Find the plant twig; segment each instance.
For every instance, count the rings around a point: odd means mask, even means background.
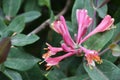
[[[50,25],[50,19],[47,19],[47,20],[43,22],[43,23],[31,32],[27,35],[33,34],[36,34],[43,29],[48,25]],[[57,19],[60,15],[64,15],[67,11],[71,3],[71,0],[67,0],[66,4],[62,11],[55,16]]]
[[[107,48],[103,50],[103,51],[98,54],[101,55],[102,55],[109,50],[111,49],[108,47]],[[120,40],[119,40],[115,42],[112,43],[120,44]]]

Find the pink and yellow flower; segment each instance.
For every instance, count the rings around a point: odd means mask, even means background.
[[[92,18],[88,15],[88,13],[86,9],[78,9],[76,12],[77,21],[78,25],[78,31],[76,37],[76,38],[74,41],[70,35],[69,31],[67,27],[66,22],[63,16],[60,16],[60,20],[56,21],[55,20],[52,24],[53,31],[54,30],[62,36],[64,42],[61,45],[61,47],[52,47],[51,45],[47,44],[48,46],[48,52],[43,55],[43,57],[47,63],[47,66],[51,66],[58,65],[60,61],[66,58],[77,54],[81,54],[81,52],[82,52],[86,53],[84,55],[88,63],[88,65],[93,66],[95,66],[95,62],[99,63],[103,62],[102,61],[99,56],[97,51],[93,50],[90,50],[82,46],[81,44],[84,42],[93,35],[100,32],[103,32],[110,29],[110,26],[113,24],[114,20],[110,15],[105,16],[105,17],[97,27],[87,35],[85,36],[86,33],[88,28],[92,22]],[[56,57],[52,57],[50,56],[57,54],[55,53],[61,52],[59,51],[63,51],[67,53],[61,56]]]

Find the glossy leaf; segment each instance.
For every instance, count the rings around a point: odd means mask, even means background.
[[[14,19],[12,21],[9,25],[7,29],[7,30],[17,32],[15,33],[19,33],[22,32],[25,26],[25,22],[23,21],[25,21],[24,17],[20,16],[22,17],[17,17]]]
[[[24,13],[18,16],[23,16],[25,19],[26,24],[28,22],[30,22],[36,19],[41,16],[41,13],[37,11],[31,11]]]
[[[63,79],[61,80],[93,80],[91,79],[90,79],[88,75],[86,74],[87,75],[82,75],[70,77]]]
[[[23,79],[24,80],[46,80],[42,73],[41,72],[41,71],[38,65],[35,65],[34,67],[27,71],[25,71],[21,72]]]
[[[23,71],[27,70],[33,67],[40,59],[36,58],[29,54],[19,49],[14,47],[15,48],[11,48],[11,49],[6,62],[5,61],[5,66],[9,68],[18,70]]]
[[[114,16],[115,20],[115,24],[119,23],[120,19],[119,16],[120,18],[119,12],[120,14],[120,8],[118,8],[115,13]]]
[[[87,47],[91,49],[98,50],[98,51],[102,49],[112,38],[113,36],[114,30],[109,30],[111,31],[108,31],[101,33],[96,34],[89,38],[85,43],[86,46],[87,44]]]
[[[1,18],[0,20],[0,31],[2,31],[7,27],[3,20]]]
[[[89,69],[91,68],[87,65],[85,64],[87,63],[84,63],[84,67],[86,71],[91,78],[93,80],[119,80],[120,79],[119,74],[120,76],[120,69],[112,63],[106,60],[103,60],[103,63],[98,65],[94,67],[92,68],[94,69]]]
[[[98,0],[98,5],[99,3],[97,11],[99,16],[102,18],[104,18],[107,14],[107,8],[108,10],[107,5],[108,4],[106,4],[102,6],[100,5],[106,0]]]
[[[110,50],[108,50],[108,51],[104,53],[101,57],[103,59],[105,59],[114,63],[114,62],[119,58],[112,55],[112,51]]]
[[[50,0],[43,0],[45,1],[41,0],[38,0],[38,4],[41,6],[45,6],[44,5],[48,7],[48,8],[52,7],[50,5]]]
[[[23,46],[34,43],[34,42],[38,40],[40,38],[38,36],[34,34],[28,35],[20,34],[16,34],[18,35],[13,36],[11,42],[12,40],[12,44],[16,46]]]
[[[58,69],[53,69],[55,70],[51,70],[46,76],[48,79],[49,80],[61,80],[61,79],[66,77],[64,73]]]
[[[3,7],[4,13],[7,15],[5,16],[9,16],[12,17],[16,15],[20,7],[22,1],[20,0],[3,0]]]
[[[5,61],[7,57],[11,46],[11,42],[9,37],[5,38],[3,38],[0,42],[0,63],[4,62]]]
[[[6,69],[4,72],[4,74],[10,78],[12,80],[22,80],[22,76],[17,72],[12,70]]]
[[[38,4],[38,0],[26,0],[25,7],[24,5],[24,9],[27,13],[29,11],[34,11],[32,10],[36,11],[40,11],[40,8]]]

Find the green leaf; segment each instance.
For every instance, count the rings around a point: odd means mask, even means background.
[[[46,80],[44,76],[42,74],[40,69],[38,65],[35,65],[33,68],[27,71],[21,72],[23,79],[24,80]]]
[[[23,16],[19,17],[17,17],[14,19],[13,20],[9,25],[7,29],[9,31],[15,31],[13,32],[19,33],[23,31],[25,24],[24,20],[25,22],[25,20]]]
[[[79,63],[78,69],[77,67],[76,74],[77,76],[81,75],[86,74],[86,72],[83,66],[83,63],[81,63],[80,65]]]
[[[40,8],[38,4],[38,0],[26,0],[25,3],[26,1],[24,8],[24,9],[26,12],[30,11],[34,11],[32,10],[36,11],[40,11]]]
[[[60,45],[61,37],[59,34],[52,30],[51,29],[48,33],[47,42],[53,46],[59,46]]]
[[[106,60],[103,60],[103,63],[94,67],[92,68],[94,69],[90,69],[90,67],[85,64],[87,63],[84,63],[84,67],[88,74],[91,78],[93,80],[119,80],[120,79],[119,74],[120,76],[120,69],[112,63]]]
[[[12,70],[6,69],[4,72],[4,74],[10,78],[12,80],[22,80],[22,79],[21,75],[17,72]]]
[[[7,57],[11,46],[11,42],[9,37],[5,37],[7,38],[3,38],[0,42],[0,63],[4,62],[5,61]]]
[[[86,75],[74,76],[62,79],[63,80],[91,80],[87,74]]]
[[[102,18],[104,18],[107,14],[107,5],[108,4],[104,5],[97,9],[98,15]],[[98,5],[99,3],[98,7],[99,6],[105,1],[103,0],[98,0]]]
[[[25,23],[30,22],[36,19],[41,16],[41,13],[37,11],[31,11],[24,13],[18,16],[23,16],[25,19]]]
[[[96,34],[89,38],[85,43],[85,44],[89,49],[100,50],[111,40],[114,32],[114,30],[109,30],[111,31],[108,31],[101,33]]]
[[[50,4],[50,0],[38,0],[38,4],[41,6],[45,6],[44,5],[48,7],[49,8],[51,8]]]
[[[34,42],[38,40],[40,38],[38,36],[34,34],[28,35],[20,34],[18,34],[12,37],[12,44],[16,46],[23,46],[34,43]]]
[[[47,80],[61,80],[61,79],[66,77],[64,73],[58,69],[53,69],[55,70],[52,70],[48,73],[49,74],[45,76],[49,79]]]
[[[7,27],[3,20],[1,18],[0,20],[0,31],[2,31]]]
[[[11,48],[11,49],[6,62],[4,63],[6,67],[13,69],[19,70],[20,71],[24,71],[29,69],[33,67],[39,60],[40,59],[36,58],[29,54],[19,49],[14,47],[15,48]]]
[[[7,16],[14,17],[17,13],[20,7],[22,1],[20,0],[3,0],[3,8],[4,12],[6,15]]]
[[[59,66],[60,66],[60,70],[64,72],[65,73],[70,73],[65,75],[67,75],[71,76],[69,75],[75,75],[77,70],[78,70],[78,68],[81,62],[82,62],[82,58],[81,60],[80,57],[79,57],[74,56],[70,57],[61,62]],[[74,62],[74,66],[73,64]]]
[[[119,23],[120,19],[119,16],[120,18],[119,12],[120,14],[120,8],[118,8],[115,13],[114,15],[115,23],[114,21],[115,24]]]
[[[113,56],[111,50],[108,50],[108,51],[104,53],[101,57],[103,59],[105,59],[114,63],[117,59],[118,57]]]

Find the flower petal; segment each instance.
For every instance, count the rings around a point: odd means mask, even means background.
[[[100,64],[101,62],[102,64],[102,61],[99,56],[97,51],[93,50],[90,50],[83,47],[81,47],[81,48],[85,54],[86,59],[88,63],[88,65],[93,66],[95,66],[95,62],[94,64],[95,61]]]
[[[95,34],[99,32],[103,32],[110,29],[110,27],[113,23],[114,21],[113,17],[112,19],[110,15],[109,15],[105,16],[105,17],[99,25],[91,32],[80,42],[82,43],[88,39],[90,37]]]
[[[72,52],[68,53],[67,53],[61,56],[52,58],[50,57],[45,60],[47,62],[47,66],[53,66],[58,65],[60,61],[75,54],[76,53],[70,53]]]
[[[91,23],[92,22],[92,18],[89,17],[86,9],[81,9],[83,10],[77,10],[76,13],[78,25],[78,30],[77,41],[75,42],[80,43],[81,39],[84,35],[86,33],[87,29]]]
[[[68,30],[65,20],[63,16],[60,16],[60,21],[56,21],[51,25],[53,25],[53,29],[57,32],[61,34],[65,43],[69,46],[73,48],[74,46],[74,42],[71,37]]]

